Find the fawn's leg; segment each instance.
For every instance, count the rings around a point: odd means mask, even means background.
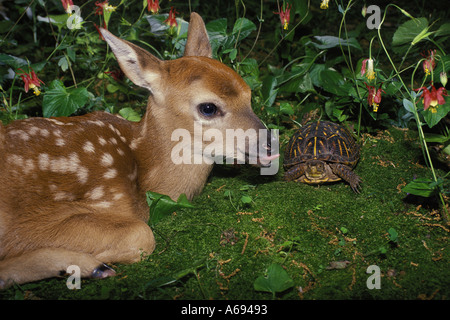
[[[143,255],[148,255],[154,250],[155,242],[153,234],[149,226],[143,221],[133,217],[118,215],[111,213],[88,212],[84,213],[77,209],[77,213],[72,212],[58,215],[44,214],[38,216],[39,224],[33,219],[34,228],[30,229],[24,221],[15,225],[18,226],[8,231],[8,235],[4,238],[5,244],[10,249],[4,260],[0,262],[0,288],[15,283],[23,283],[61,275],[61,270],[65,272],[68,266],[73,265],[80,267],[81,275],[89,277],[94,276],[101,277],[111,275],[111,271],[104,273],[101,269],[104,263],[116,262],[121,263],[130,263],[140,261]],[[62,217],[59,221],[55,221],[56,217]]]
[[[72,265],[77,265],[80,269],[80,277],[103,278],[115,275],[115,272],[100,261],[89,254],[69,250],[61,248],[42,248],[31,252],[27,252],[19,256],[0,261],[0,289],[5,289],[15,283],[20,284],[63,275],[65,274],[68,267]]]

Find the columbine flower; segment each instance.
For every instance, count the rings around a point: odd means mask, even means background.
[[[328,6],[329,0],[322,0],[320,7],[322,9],[328,9]]]
[[[279,14],[280,16],[281,23],[283,27],[284,30],[287,30],[290,19],[290,13],[291,7],[289,3],[287,3],[284,11],[282,10],[279,12],[274,12],[274,14]]]
[[[424,60],[423,65],[423,69],[425,73],[427,76],[431,74],[431,73],[434,69],[436,64],[435,63],[435,58],[436,50],[429,50],[428,52],[428,56],[426,56],[426,58],[424,54],[422,54],[426,59]]]
[[[378,111],[378,107],[381,102],[381,94],[382,92],[385,93],[384,90],[381,89],[381,85],[377,90],[374,86],[371,86],[366,83],[365,84],[368,90],[368,104],[373,107],[373,111],[376,112]]]
[[[72,10],[73,2],[72,0],[61,0],[63,7],[66,13],[71,14],[72,14]]]
[[[148,11],[154,14],[158,13],[158,12],[160,8],[159,4],[159,0],[147,0],[148,7]]]
[[[38,78],[35,72],[30,67],[30,72],[29,74],[25,72],[25,71],[21,69],[17,69],[19,70],[23,72],[23,73],[19,75],[23,81],[24,83],[24,87],[26,93],[29,89],[33,89],[36,96],[38,96],[41,92],[39,89],[41,85],[41,83],[44,84],[44,82]]]
[[[436,113],[437,111],[437,106],[445,104],[445,100],[443,96],[448,96],[448,95],[445,88],[441,87],[438,89],[435,88],[434,85],[431,85],[431,91],[429,91],[426,87],[422,87],[414,90],[417,91],[423,90],[423,98],[424,110],[426,110],[430,107],[432,113]]]
[[[175,15],[178,13],[174,8],[175,7],[171,7],[168,18],[163,22],[171,28],[171,29],[178,26]]]
[[[106,74],[112,77],[115,81],[119,82],[119,81],[123,80],[124,76],[124,74],[121,69],[117,69],[113,71],[109,71],[103,72]]]
[[[369,58],[362,61],[361,75],[362,77],[365,73],[367,79],[370,80],[376,79],[375,78],[375,73],[373,63],[373,59],[371,58]]]
[[[107,0],[103,2],[97,1],[95,4],[95,6],[97,6],[95,13],[96,15],[100,15],[104,14],[105,10],[106,12],[110,12],[115,11],[116,7],[109,5],[109,1]]]

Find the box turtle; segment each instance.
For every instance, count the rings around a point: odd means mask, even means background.
[[[317,184],[342,180],[347,181],[355,192],[359,193],[359,189],[361,180],[352,170],[359,159],[360,153],[360,148],[356,141],[346,129],[338,124],[326,121],[317,121],[307,125],[296,131],[289,141],[285,151],[284,162],[283,164],[285,171],[284,179],[288,181],[296,181],[311,184]]]

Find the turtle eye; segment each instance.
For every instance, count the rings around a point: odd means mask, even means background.
[[[201,115],[208,118],[215,116],[219,112],[219,108],[213,103],[202,103],[198,105],[198,110]]]

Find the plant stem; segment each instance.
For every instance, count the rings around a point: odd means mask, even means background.
[[[381,36],[381,26],[386,18],[387,8],[391,5],[398,8],[396,5],[390,4],[386,6],[383,18],[378,29],[378,37],[380,41],[381,45],[393,68],[395,72],[395,76],[398,78],[407,94],[414,107],[413,112],[415,118],[420,140],[425,159],[432,173],[434,183],[437,182],[437,178],[430,154],[428,148],[425,138],[425,136],[422,128],[423,126],[418,113],[416,105],[416,97],[412,93],[413,88],[409,89],[404,82],[389,53],[387,49]],[[444,213],[443,218],[447,222],[449,213],[448,213],[443,196],[440,190],[438,192],[443,208]]]

